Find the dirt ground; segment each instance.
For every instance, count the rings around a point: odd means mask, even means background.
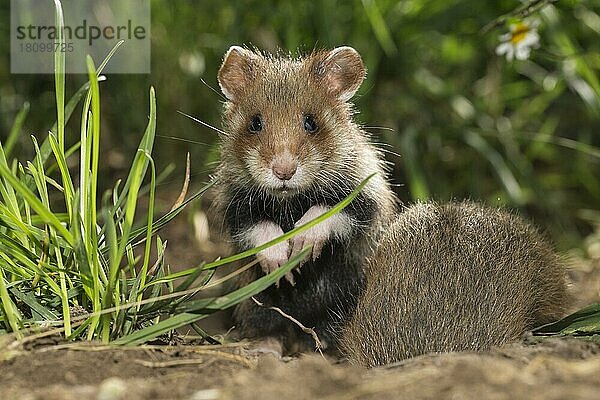
[[[278,359],[271,355],[256,355],[249,343],[226,346],[145,346],[125,349],[89,344],[56,345],[25,351],[0,351],[0,387],[2,399],[42,400],[99,399],[103,400],[182,399],[196,400],[223,399],[399,399],[598,399],[600,392],[600,340],[593,341],[568,338],[546,340],[540,343],[517,343],[483,353],[465,353],[429,355],[412,359],[392,367],[367,370],[311,355],[287,359]]]
[[[390,367],[367,370],[315,354],[284,358],[263,352],[253,343],[245,342],[217,345],[144,346],[131,348],[117,348],[91,343],[61,343],[51,338],[18,344],[0,336],[0,399],[46,400],[93,399],[105,400],[170,399],[204,400],[217,399],[458,399],[600,399],[600,337],[543,339],[525,336],[522,341],[481,353],[456,353],[420,356]],[[577,299],[574,309],[597,300],[600,278],[600,257],[594,261],[579,259],[570,262],[569,276],[572,283],[571,290]],[[194,236],[202,236],[202,221],[196,221],[196,232],[188,232],[179,225],[164,233],[169,239],[171,264],[176,260],[184,267],[193,266],[203,255],[189,251],[197,247]],[[216,318],[203,327],[211,334],[223,333],[227,325],[224,318]],[[203,250],[211,254],[223,244]]]

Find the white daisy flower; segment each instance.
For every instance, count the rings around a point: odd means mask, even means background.
[[[500,40],[502,43],[496,47],[496,55],[506,55],[507,60],[511,61],[515,58],[519,60],[524,60],[528,58],[532,48],[536,48],[539,47],[539,35],[537,31],[538,24],[537,21],[529,22],[525,21],[521,21],[510,25],[510,32],[500,36]]]

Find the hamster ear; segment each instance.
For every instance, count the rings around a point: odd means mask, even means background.
[[[366,76],[366,70],[364,66],[360,55],[354,48],[347,46],[335,48],[325,55],[325,59],[320,62],[317,71],[321,78],[332,95],[344,102],[349,100],[357,91]]]
[[[225,55],[221,66],[218,73],[218,81],[222,92],[228,100],[233,101],[241,94],[246,86],[254,79],[255,73],[255,66],[258,56],[251,51],[238,46],[231,46]]]

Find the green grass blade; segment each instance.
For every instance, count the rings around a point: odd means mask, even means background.
[[[152,276],[156,277],[153,279],[160,279],[160,276],[162,276],[162,269],[164,261],[164,257],[167,246],[167,243],[162,241],[158,236],[156,241],[157,253],[157,258],[155,262],[155,266],[153,268]],[[132,286],[130,295],[129,300],[131,302],[139,301],[139,297],[145,293],[141,285],[142,277],[138,274]],[[160,294],[161,290],[160,286],[156,285],[154,286],[150,299],[156,297]],[[149,278],[147,273],[145,278]],[[143,307],[149,307],[147,304]]]
[[[151,166],[151,174],[150,193],[148,209],[148,218],[146,224],[146,238],[144,256],[142,267],[140,271],[140,287],[144,287],[146,282],[147,273],[150,260],[150,253],[152,242],[154,207],[155,198],[156,176],[154,161],[150,158]],[[142,294],[140,293],[138,297],[138,301],[142,300]]]
[[[149,163],[151,159],[150,154],[152,150],[153,139],[155,134],[156,124],[156,102],[154,90],[152,87],[150,93],[150,119],[143,138],[132,165],[128,179],[122,192],[122,195],[127,195],[126,199],[121,242],[119,246],[119,256],[123,255],[128,244],[133,223],[139,191]]]
[[[73,238],[70,232],[63,226],[58,218],[46,207],[42,203],[28,188],[13,175],[11,170],[7,166],[0,163],[0,174],[24,199],[31,207],[39,215],[43,222],[50,225],[59,232],[62,237],[69,245],[73,245]]]
[[[238,303],[251,297],[277,282],[288,272],[297,266],[309,253],[312,247],[309,246],[305,248],[299,253],[282,266],[273,272],[260,278],[245,286],[226,295],[220,297],[207,307],[208,310],[215,311],[227,309]]]
[[[75,94],[70,99],[65,108],[65,124],[69,121],[75,109],[85,94],[88,92],[90,84],[87,82],[81,86]],[[41,156],[44,163],[48,160],[48,158],[52,151],[48,138],[46,138],[40,147]],[[81,145],[77,143],[70,148],[65,154],[65,158],[67,158]],[[53,124],[51,130],[53,133],[57,133],[58,121]],[[54,164],[48,167],[48,172],[53,171],[56,166]],[[99,77],[98,82],[105,80],[105,77]],[[30,183],[28,180],[28,186]]]
[[[65,335],[69,336],[71,334],[70,313],[67,292],[67,285],[62,256],[62,250],[54,229],[49,229],[50,242],[53,248],[57,265],[60,287],[60,296],[62,300],[62,306],[63,322],[65,330]],[[46,177],[39,147],[35,138],[32,138],[36,155],[35,160],[37,166],[29,165],[29,168],[34,178],[43,205],[50,211],[50,203],[46,183]]]
[[[6,205],[6,212],[4,214],[22,228],[21,230],[16,232],[16,235],[24,246],[28,246],[28,241],[25,233],[28,231],[23,222],[20,205],[13,188],[5,178],[0,183],[0,195],[2,196],[3,202],[2,206]],[[9,169],[2,145],[0,143],[0,164]]]
[[[7,320],[10,327],[14,333],[17,339],[21,339],[23,336],[20,330],[20,325],[22,318],[18,309],[15,305],[10,297],[5,283],[5,279],[3,273],[3,268],[0,260],[0,298],[1,302],[0,305],[6,320]]]
[[[106,227],[106,243],[109,250],[109,277],[106,291],[103,300],[102,307],[105,309],[110,308],[114,301],[117,300],[117,296],[113,296],[114,289],[118,282],[118,274],[121,258],[119,257],[117,233],[113,219],[108,214],[107,209],[103,210]],[[101,316],[102,322],[102,338],[106,343],[109,339],[109,334],[111,314],[106,314]]]
[[[74,188],[73,184],[68,168],[66,161],[65,154],[61,151],[60,146],[55,136],[50,132],[48,138],[58,166],[62,179],[64,192],[64,196],[67,210],[70,212],[72,208],[72,204],[74,200]]]
[[[70,99],[67,104],[65,108],[65,125],[69,120],[84,95],[88,93],[90,86],[90,82],[88,81],[82,85]],[[51,130],[56,133],[57,131],[58,124],[59,123],[55,122]],[[98,77],[98,82],[104,81],[106,77]],[[41,147],[43,151],[43,144]],[[48,151],[49,153],[49,146]]]
[[[72,206],[73,223],[71,226],[71,230],[73,233],[73,240],[74,244],[72,245],[74,260],[77,267],[82,289],[86,296],[85,300],[95,304],[94,299],[100,295],[96,293],[97,288],[100,284],[97,280],[93,273],[92,263],[82,234],[82,227],[83,223],[81,219],[81,214],[79,210],[79,202],[74,202]],[[99,317],[93,317],[93,319],[97,319]]]
[[[5,204],[0,203],[0,225],[9,229],[12,235],[18,238],[22,245],[28,248],[32,246],[34,247],[41,248],[39,238],[43,236],[42,231],[24,222],[22,218],[18,215],[15,215]]]
[[[81,146],[80,183],[81,196],[79,200],[83,226],[82,233],[82,242],[86,249],[87,261],[90,267],[92,285],[92,299],[93,311],[96,313],[100,311],[102,302],[101,295],[103,291],[102,283],[100,279],[101,271],[98,252],[97,227],[97,192],[100,132],[100,97],[97,72],[93,61],[88,54],[86,61],[90,86],[83,109],[80,140]],[[93,318],[88,331],[88,339],[92,339],[96,333],[96,329],[100,321],[100,318]]]
[[[4,233],[0,232],[0,249],[12,259],[19,262],[28,270],[31,275],[35,273],[42,273],[36,262],[34,262],[36,255],[31,252],[28,248],[24,247],[21,243]],[[27,272],[23,272],[24,276]]]
[[[99,66],[97,70],[97,74],[100,75],[110,60],[121,45],[123,45],[124,41],[125,40],[119,40],[112,48],[104,59]]]
[[[4,261],[5,263],[3,267],[8,277],[12,275],[13,279],[23,280],[32,279],[34,278],[35,274],[31,272],[32,270],[28,268],[22,266],[18,264],[18,256],[7,257],[6,254],[11,254],[7,252],[9,252],[10,246],[8,246],[4,243],[0,241],[0,251],[5,254],[0,254],[0,256]],[[5,237],[1,238],[5,240]]]
[[[181,291],[189,289],[194,282],[201,276],[199,275],[205,274],[199,283],[200,288],[201,287],[208,283],[212,278],[217,270],[213,269],[207,270],[203,269],[203,262],[198,269],[197,267],[197,272],[188,276],[183,282],[176,287],[175,291]]]
[[[118,280],[118,273],[121,260],[127,249],[136,210],[138,199],[138,195],[149,163],[152,162],[150,155],[152,148],[156,124],[156,102],[153,88],[150,89],[150,120],[147,127],[146,132],[135,157],[130,172],[131,179],[122,193],[127,195],[125,206],[124,217],[121,229],[121,239],[115,255],[111,258],[109,271],[108,284],[104,299],[104,305],[112,304],[113,292]],[[108,330],[107,317],[104,317],[104,322],[102,332],[103,340],[107,341],[109,337]],[[149,261],[149,252],[145,268],[140,272],[144,274],[141,281],[145,281],[145,275],[147,271],[147,265]],[[155,172],[153,166],[153,175],[152,179],[155,185]],[[130,265],[135,264],[130,259]],[[155,200],[152,198],[151,203]]]
[[[600,303],[596,303],[585,307],[567,316],[556,322],[544,325],[533,330],[534,335],[542,335],[546,336],[559,335],[589,335],[600,334]]]
[[[205,308],[208,303],[206,303],[206,299],[200,300],[188,300],[197,293],[197,291],[180,297],[175,300],[168,299],[146,304],[145,306],[140,309],[139,313],[144,314],[155,313],[169,305],[172,307],[178,307],[180,303],[185,303],[186,306],[193,307],[197,310]],[[204,275],[198,284],[198,292],[212,279],[216,271],[215,269],[209,270],[204,270],[198,269],[198,273],[188,276],[184,282],[176,287],[173,291],[173,293],[185,291],[189,289],[190,287],[203,272]],[[154,285],[153,293],[154,297],[159,296],[160,292],[160,285]],[[181,309],[175,308],[174,312],[181,312]],[[157,279],[161,279],[160,275]],[[198,303],[202,301],[202,305]]]
[[[308,253],[311,247],[304,249],[298,254],[278,269],[235,291],[215,299],[204,307],[211,312],[228,308],[262,291],[281,279],[287,273],[300,263]],[[164,320],[154,325],[145,328],[123,337],[113,342],[114,344],[125,345],[137,345],[153,339],[174,329],[199,320],[206,317],[206,314],[182,313]]]
[[[10,251],[5,251],[4,248],[0,252],[0,259],[2,257],[3,267],[6,271],[10,270],[10,265],[13,269],[17,269],[15,261],[17,261],[21,263],[31,271],[35,271],[41,275],[45,283],[47,284],[50,291],[57,296],[61,296],[61,288],[53,281],[54,277],[49,277],[44,270],[37,266],[35,262],[30,259],[24,257],[19,253],[12,254]],[[44,267],[52,272],[56,272],[56,268],[50,268],[47,264],[42,264],[41,267]],[[21,278],[26,279],[29,277],[24,273]],[[3,242],[0,246],[4,246]]]
[[[30,292],[28,293],[14,287],[11,287],[9,290],[14,296],[29,306],[31,310],[37,313],[46,321],[59,320],[58,316],[51,310],[45,307],[38,302],[35,295]]]
[[[30,108],[30,102],[25,102],[16,117],[4,146],[4,149],[6,157],[9,158],[21,132],[22,127],[25,120],[29,112]]]
[[[64,269],[63,261],[60,247],[55,245],[54,249],[55,251],[55,257],[57,261],[57,266],[59,270],[60,296],[62,300],[62,308],[63,324],[65,331],[65,335],[68,336],[71,334],[71,324],[70,309],[69,304],[67,282],[66,275]],[[52,232],[52,241],[56,244],[56,235]]]
[[[387,25],[375,0],[362,0],[362,3],[374,33],[377,40],[387,56],[391,57],[395,55],[398,51],[391,34],[388,25]]]
[[[86,59],[88,71],[89,79],[91,83],[90,89],[91,95],[91,113],[92,117],[91,124],[91,151],[89,183],[90,187],[88,209],[85,211],[89,212],[89,223],[88,228],[94,231],[94,237],[97,220],[97,209],[96,205],[97,195],[99,154],[100,136],[100,95],[96,69],[92,58],[88,55]]]
[[[122,345],[138,345],[154,339],[163,334],[178,328],[207,317],[208,315],[185,313],[183,313],[169,318],[149,327],[144,328],[128,335],[122,337],[112,342],[113,344]]]
[[[90,327],[94,321],[94,318],[90,318],[86,320],[73,331],[71,335],[67,337],[68,340],[72,340],[78,338],[82,335],[84,331]]]
[[[68,290],[68,297],[69,299],[73,299],[79,296],[84,292],[81,286],[77,286]],[[54,296],[54,298],[48,301],[48,305],[52,307],[56,307],[61,304],[59,303],[62,301],[59,296]]]
[[[64,132],[65,128],[65,52],[61,51],[64,44],[64,21],[62,8],[60,0],[54,0],[55,6],[55,25],[58,33],[57,42],[58,46],[55,47],[54,57],[55,65],[55,90],[57,109],[57,132],[58,142],[61,150],[64,152],[65,138]]]
[[[132,184],[138,182],[140,175],[145,176],[149,162],[149,158],[144,157],[142,165],[136,164],[139,157],[143,157],[140,152],[150,155],[152,152],[156,131],[156,99],[154,87],[150,87],[150,106],[149,121],[143,136],[138,147],[138,152],[135,157],[131,168],[120,195],[116,201],[111,213],[114,215],[119,208],[123,206],[127,201]]]
[[[36,156],[34,160],[36,164],[28,163],[28,168],[36,183],[36,187],[40,198],[44,206],[50,210],[50,205],[49,196],[47,188],[47,177],[45,174],[44,166],[40,156],[40,150],[36,139],[32,135],[32,139]]]

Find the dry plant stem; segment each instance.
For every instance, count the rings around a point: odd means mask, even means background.
[[[316,333],[313,328],[308,328],[299,321],[298,320],[282,311],[280,308],[271,306],[266,306],[254,297],[251,299],[260,307],[276,311],[282,316],[295,324],[304,332],[308,334],[312,337],[315,342],[315,347],[322,357],[324,358],[322,351],[322,344]]]
[[[40,353],[59,350],[84,351],[96,352],[109,351],[117,349],[120,351],[139,351],[140,349],[161,351],[163,352],[167,351],[182,350],[202,354],[209,354],[220,349],[244,349],[246,344],[242,342],[231,343],[216,345],[187,345],[177,346],[155,345],[142,345],[131,347],[109,344],[105,345],[87,342],[77,342],[73,343],[66,343],[49,346],[37,349],[33,352]]]
[[[205,367],[211,365],[215,360],[197,359],[178,360],[166,361],[157,361],[155,362],[137,359],[133,361],[140,365],[151,368],[167,368],[179,366],[192,365],[204,365]]]
[[[169,212],[173,211],[181,205],[184,201],[187,194],[188,189],[190,180],[190,155],[188,151],[186,162],[186,171],[183,185],[180,194],[172,206]],[[145,242],[146,239],[144,238],[133,244],[133,247]],[[154,266],[149,270],[153,272],[159,264],[158,258]]]
[[[188,190],[190,179],[190,154],[188,151],[186,159],[186,170],[184,182],[182,189],[179,196],[173,205],[170,211],[171,212],[180,206],[184,201]]]
[[[135,360],[135,362],[148,367],[155,368],[165,368],[184,365],[207,364],[207,358],[196,358],[194,359],[189,359],[165,361],[155,361],[155,362],[143,360]],[[207,351],[196,350],[194,353],[219,357],[225,360],[241,364],[245,367],[251,369],[255,368],[257,363],[249,358],[243,356],[215,350],[205,350]],[[214,361],[209,359],[209,362]]]
[[[235,276],[240,274],[245,271],[257,264],[260,260],[258,259],[254,259],[254,260],[229,274],[219,279],[214,280],[214,282],[212,282],[203,286],[202,289],[206,289],[211,288],[220,284],[230,279]]]

